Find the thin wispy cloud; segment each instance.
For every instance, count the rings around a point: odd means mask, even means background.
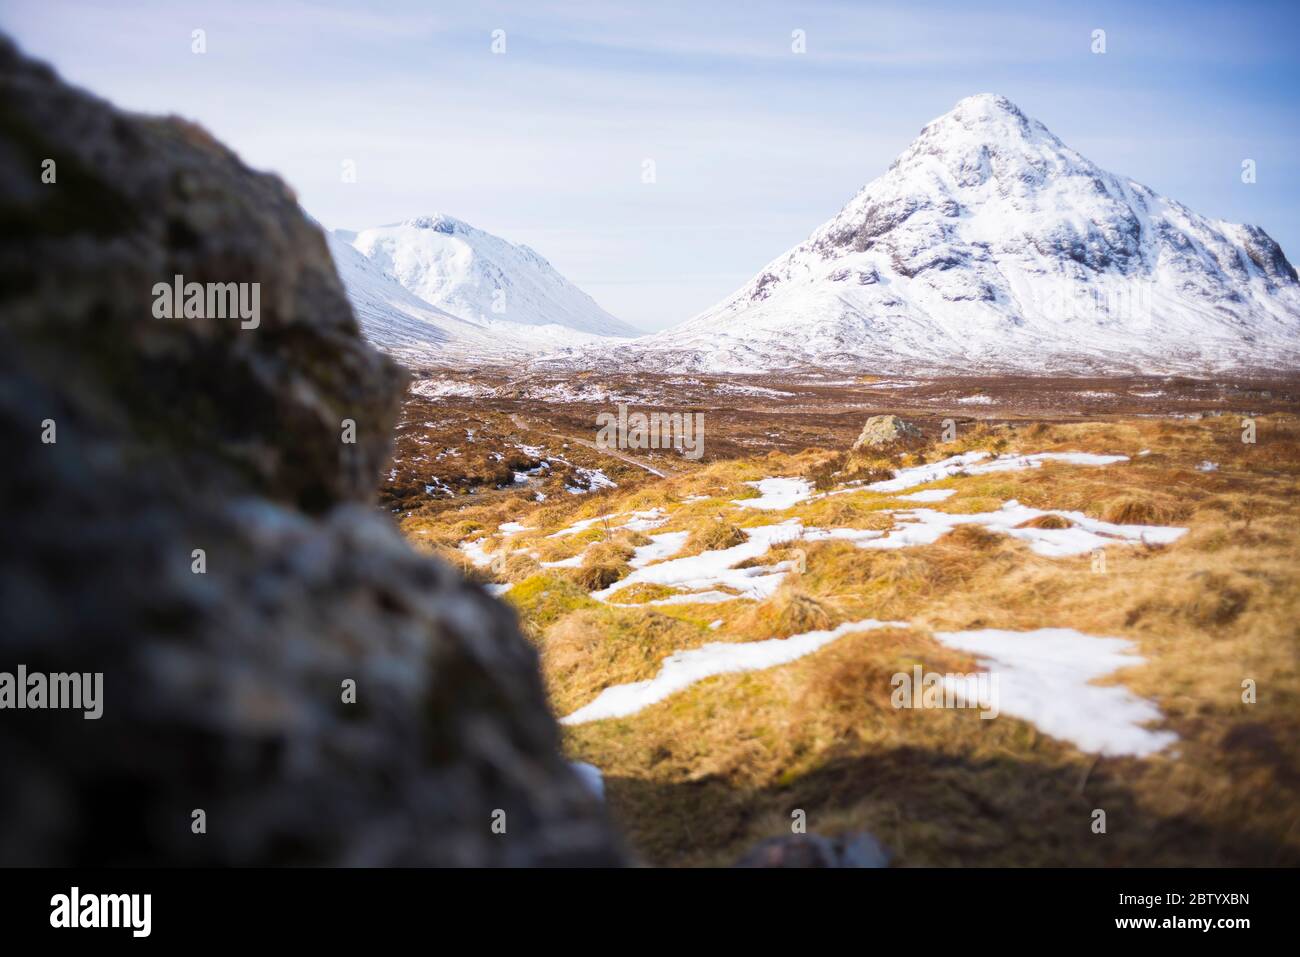
[[[280,173],[296,190],[307,209],[328,226],[356,228],[441,210],[536,249],[621,317],[649,329],[674,324],[706,308],[822,222],[893,160],[924,124],[973,92],[1002,92],[1099,165],[1135,178],[1207,214],[1262,225],[1293,255],[1300,246],[1300,124],[1289,101],[1299,79],[1290,48],[1300,15],[1287,3],[1241,10],[1211,5],[1066,4],[1034,10],[953,3],[919,12],[907,4],[797,3],[620,5],[582,2],[458,4],[399,1],[365,9],[355,4],[276,0],[109,5],[83,0],[9,0],[0,11],[0,27],[73,80],[130,108],[182,114],[207,126],[254,165]],[[1245,157],[1258,163],[1258,182],[1243,186],[1237,173]],[[207,30],[208,54],[190,53],[190,31]],[[1107,54],[1090,53],[1091,31],[1107,30]],[[357,183],[341,183],[338,169],[344,159],[356,162]],[[505,30],[507,53],[491,53],[493,30]],[[791,52],[794,30],[804,30],[807,53]],[[656,183],[641,182],[644,160],[655,161]]]

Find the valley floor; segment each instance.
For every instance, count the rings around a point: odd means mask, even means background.
[[[452,562],[514,606],[537,651],[570,758],[599,770],[609,811],[642,861],[660,865],[728,865],[761,838],[786,834],[801,811],[811,832],[871,831],[902,865],[1185,865],[1300,864],[1300,382],[1286,381],[808,378],[792,380],[429,372],[412,383],[382,499],[413,543]],[[596,416],[622,403],[634,410],[704,413],[704,456],[694,461],[667,449],[599,449]],[[925,439],[886,454],[848,451],[868,415],[892,412],[920,425]],[[900,675],[977,675],[946,685],[950,707],[898,707]],[[993,701],[977,676],[999,679]]]

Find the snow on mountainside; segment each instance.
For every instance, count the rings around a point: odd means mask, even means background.
[[[1183,371],[1249,366],[1295,367],[1300,350],[1300,291],[1295,270],[1264,230],[1206,218],[1136,182],[1100,170],[1003,97],[986,94],[963,99],[952,111],[929,124],[884,174],[859,192],[840,213],[726,300],[683,324],[607,354],[610,361],[719,372],[838,365],[872,370]]]
[[[489,335],[488,330],[438,309],[409,292],[346,241],[347,234],[326,232],[328,245],[348,297],[366,338],[379,347],[406,361],[435,361],[441,358],[456,357],[499,349],[499,342]]]
[[[418,298],[460,318],[479,324],[505,322],[533,327],[558,326],[589,335],[628,337],[642,334],[603,310],[594,300],[559,274],[546,260],[527,246],[514,244],[446,215],[433,215],[359,231],[351,245]]]

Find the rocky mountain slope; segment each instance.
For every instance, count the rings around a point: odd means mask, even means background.
[[[86,721],[78,710],[6,710],[0,724],[0,865],[220,864],[391,865],[612,864],[624,859],[599,802],[562,757],[533,652],[509,611],[443,564],[413,552],[372,502],[404,384],[399,369],[363,341],[322,237],[280,179],[254,172],[203,130],[182,120],[128,115],[65,84],[0,36],[0,435],[11,454],[0,478],[6,526],[0,540],[0,673],[103,673],[102,717]],[[260,283],[260,321],[251,329],[230,318],[155,318],[152,287],[179,274],[196,283]],[[41,182],[46,159],[56,162],[57,180]]]
[[[730,372],[828,365],[877,371],[1200,371],[1241,366],[1294,367],[1300,356],[1300,290],[1295,269],[1263,229],[1206,218],[1140,184],[1097,167],[1003,97],[985,94],[968,98],[927,126],[885,173],[858,193],[839,214],[721,303],[678,327],[639,341],[623,360],[638,365]]]

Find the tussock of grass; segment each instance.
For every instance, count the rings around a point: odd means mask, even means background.
[[[518,583],[542,571],[538,561],[528,554],[521,552],[512,552],[505,560],[498,573],[505,582]]]
[[[892,517],[886,509],[898,507],[899,503],[877,493],[864,492],[855,494],[837,495],[801,503],[789,511],[789,516],[799,518],[805,525],[819,527],[841,527],[883,530],[892,527]]]
[[[971,514],[986,513],[998,510],[1005,500],[994,496],[974,495],[963,495],[938,504],[937,509],[952,514]]]
[[[677,593],[676,589],[663,585],[648,583],[638,583],[621,590],[617,593],[616,599],[619,604],[637,604],[671,596]]]
[[[796,580],[787,580],[772,597],[749,610],[738,622],[735,630],[756,639],[783,638],[810,631],[830,629],[838,620],[838,614],[829,600],[815,597],[804,590]]]
[[[1151,617],[1180,618],[1200,628],[1213,629],[1231,624],[1246,611],[1256,587],[1251,581],[1240,575],[1198,570],[1168,584],[1164,587],[1143,597],[1129,609],[1127,621],[1130,625]]]
[[[1101,505],[1100,516],[1103,520],[1117,524],[1168,525],[1178,523],[1187,517],[1189,510],[1186,504],[1177,501],[1168,496],[1148,494],[1139,496],[1129,495],[1119,496],[1107,500]]]
[[[565,577],[548,570],[517,583],[505,596],[510,604],[518,610],[524,622],[532,627],[534,632],[543,629],[561,617],[575,610],[600,606],[579,585]]]
[[[691,649],[716,638],[713,632],[682,619],[648,610],[599,606],[571,612],[546,630],[542,648],[544,671],[556,711],[561,714],[575,710],[593,699],[607,686],[649,679],[658,672],[663,659],[675,651]]]
[[[936,444],[935,449],[939,459],[971,451],[985,451],[995,455],[1011,451],[1013,434],[1009,428],[982,422],[971,425],[966,425],[958,429],[957,437],[951,442]],[[1038,437],[1039,441],[1047,439],[1046,434]]]
[[[893,478],[896,462],[887,455],[877,451],[860,450],[856,451],[840,451],[812,460],[801,473],[820,492],[848,482],[871,482]]]
[[[612,540],[593,543],[584,554],[581,566],[572,573],[574,581],[581,587],[589,592],[605,588],[624,577],[630,570],[628,563],[633,554],[633,549],[628,545]]]
[[[1055,514],[1046,514],[1023,522],[1015,527],[1022,528],[1035,528],[1053,530],[1061,530],[1073,527],[1074,523],[1063,516]]]
[[[679,555],[690,555],[712,550],[727,549],[747,542],[747,536],[739,527],[717,517],[703,518],[694,523],[689,529],[690,533]]]
[[[976,524],[963,524],[955,527],[945,537],[941,544],[944,550],[959,549],[971,549],[981,551],[990,551],[1001,547],[1006,541],[1005,537]]]

